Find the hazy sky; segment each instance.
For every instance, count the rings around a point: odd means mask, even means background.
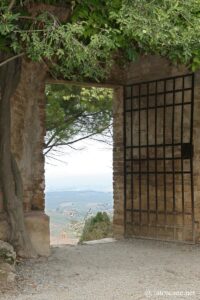
[[[58,159],[64,162],[59,162],[55,160],[47,160],[45,168],[46,170],[46,190],[50,191],[61,190],[103,190],[108,191],[112,190],[112,148],[107,145],[98,142],[91,141],[87,142],[80,142],[75,146],[78,148],[85,148],[82,150],[73,150],[65,146],[62,150],[64,154],[57,157]]]

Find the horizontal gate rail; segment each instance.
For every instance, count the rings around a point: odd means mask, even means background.
[[[163,108],[178,106],[184,106],[180,103],[176,103],[174,104],[168,104],[164,106],[165,105],[151,106],[147,107],[143,107],[139,109],[129,109],[125,111],[127,112],[131,112],[131,111],[133,112],[144,111],[152,109],[156,109]],[[191,102],[185,102],[184,105],[190,105],[193,103]]]
[[[140,98],[145,97],[156,96],[156,95],[158,96],[165,95],[169,94],[173,92],[178,93],[184,91],[189,91],[192,89],[190,88],[186,88],[182,89],[178,89],[174,91],[172,90],[162,92],[152,93],[146,94],[142,94],[141,93]],[[127,100],[132,99],[136,99],[139,97],[137,96],[133,96],[131,97],[127,97]]]

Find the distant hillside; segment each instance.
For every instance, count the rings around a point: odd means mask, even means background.
[[[83,191],[61,191],[59,192],[46,192],[46,213],[49,215],[50,219],[51,243],[55,244],[60,242],[64,243],[68,243],[70,239],[77,239],[78,236],[80,236],[84,223],[85,218],[95,214],[99,211],[106,211],[111,217],[113,210],[113,192]],[[65,240],[62,240],[64,236]]]
[[[62,191],[58,192],[47,192],[46,195],[46,210],[55,210],[64,205],[65,206],[64,204],[79,206],[79,205],[88,207],[91,203],[92,207],[95,204],[108,204],[112,205],[113,203],[113,193],[111,192],[86,191],[85,191]]]

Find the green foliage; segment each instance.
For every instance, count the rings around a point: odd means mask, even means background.
[[[28,11],[25,11],[25,6],[21,5],[17,5],[13,11],[8,11],[7,5],[0,5],[0,34],[1,46],[0,51],[5,50],[7,43],[12,51],[16,54],[23,52],[34,61],[48,60],[49,67],[54,76],[72,79],[92,78],[94,81],[105,77],[112,62],[111,55],[112,50],[115,48],[110,35],[110,30],[98,33],[91,36],[86,40],[84,36],[84,23],[71,23],[61,24],[57,17],[47,12],[40,13],[34,18],[29,17]]]
[[[80,242],[92,240],[103,239],[101,238],[111,237],[112,235],[112,224],[110,219],[107,213],[105,212],[98,212],[96,215],[96,216],[91,217],[85,221],[85,223],[82,234],[80,238]]]
[[[153,53],[167,57],[173,61],[189,65],[194,70],[200,67],[200,0],[131,0],[87,0],[65,1],[17,1],[13,9],[8,11],[9,0],[2,0],[0,7],[0,50],[9,52],[9,47],[14,54],[23,52],[31,59],[37,61],[45,60],[54,76],[72,79],[84,79],[101,80],[106,77],[116,53],[121,53],[122,58],[128,60],[136,60],[139,54]],[[59,22],[57,16],[53,16],[47,12],[40,13],[32,19],[22,18],[29,15],[25,5],[31,2],[57,5],[71,2],[72,12],[72,18],[65,24]]]
[[[134,1],[125,1],[118,15],[112,15],[118,21],[120,28],[127,37],[128,39],[132,40],[133,45],[137,45],[139,51],[147,53],[158,53],[163,56],[165,56],[174,61],[186,64],[191,64],[196,67],[200,67],[199,60],[200,32],[200,0],[189,0],[185,1],[181,0],[154,0],[154,1],[138,0]]]
[[[104,1],[92,0],[80,1],[75,10],[73,19],[85,22],[85,35],[87,36],[98,32],[99,28],[106,28],[111,30],[112,40],[117,49],[121,51],[124,57],[128,60],[133,60],[137,59],[138,55],[147,53],[156,54],[167,57],[172,61],[189,65],[194,70],[200,67],[200,0],[155,0],[151,1],[145,0]]]
[[[56,27],[52,27],[52,24],[45,22],[44,28],[40,31],[34,30],[36,31],[30,33],[29,31],[24,32],[20,32],[20,38],[26,45],[26,52],[28,57],[36,61],[40,61],[44,57],[50,61],[53,57],[56,62],[52,61],[52,72],[54,72],[54,76],[59,76],[61,73],[64,78],[72,79],[81,78],[92,78],[96,80],[104,77],[107,72],[111,62],[108,60],[109,54],[112,48],[112,43],[108,35],[99,33],[98,35],[93,35],[87,44],[83,43],[81,37],[84,33],[84,26],[81,24],[68,24]],[[106,63],[99,64],[101,61]],[[43,15],[44,19],[45,15]]]
[[[11,265],[15,263],[15,259],[14,258],[13,253],[12,253],[7,249],[1,248],[0,251],[0,262],[2,261],[7,263]]]
[[[113,94],[112,90],[103,88],[82,88],[77,86],[57,85],[47,85],[46,90],[47,103],[46,110],[46,126],[47,130],[46,141],[46,148],[45,152],[48,153],[56,147],[62,145],[72,145],[75,140],[96,136],[94,135],[105,134],[110,130],[112,119],[112,98]]]

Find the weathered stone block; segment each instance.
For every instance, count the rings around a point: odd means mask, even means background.
[[[50,254],[50,236],[49,221],[49,217],[43,213],[42,212],[38,212],[34,211],[36,212],[30,212],[26,214],[25,215],[25,220],[26,226],[30,236],[31,241],[38,255],[43,256],[49,256]]]

